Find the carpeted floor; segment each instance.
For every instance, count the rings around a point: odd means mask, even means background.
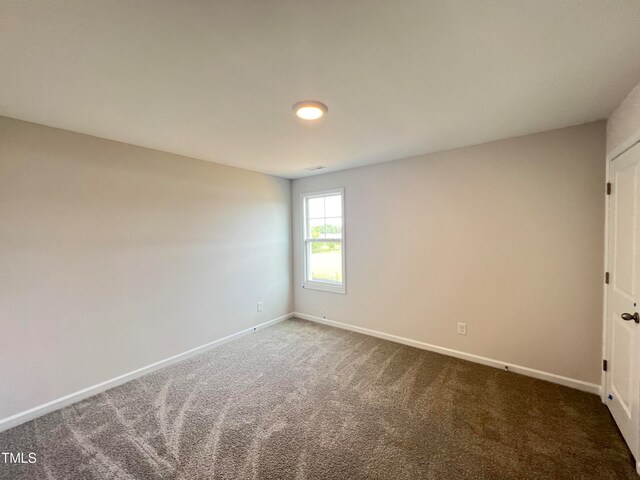
[[[37,463],[25,466],[0,465],[0,479],[489,479],[637,479],[627,447],[598,397],[557,385],[382,340],[300,320],[290,320],[271,327],[0,434],[0,452],[37,452]]]

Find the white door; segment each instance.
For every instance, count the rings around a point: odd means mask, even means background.
[[[606,383],[606,402],[637,462],[640,462],[640,367],[640,174],[640,145],[636,145],[610,163],[610,179],[612,190],[609,199],[608,234],[607,253],[608,257],[609,283],[607,287],[607,314],[606,321],[607,349],[606,356],[607,362]]]

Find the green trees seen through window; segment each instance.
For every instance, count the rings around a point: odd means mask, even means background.
[[[339,252],[341,249],[341,242],[312,242],[311,249],[312,253]],[[322,225],[311,228],[311,239],[323,238],[323,234],[341,234],[341,230],[335,225]]]

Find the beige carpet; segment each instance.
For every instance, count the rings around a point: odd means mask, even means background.
[[[514,479],[637,479],[628,451],[608,413],[597,396],[472,363],[357,334],[298,320],[290,320],[250,335],[87,400],[0,434],[0,451],[37,452],[37,463],[30,466],[0,466],[1,479]]]

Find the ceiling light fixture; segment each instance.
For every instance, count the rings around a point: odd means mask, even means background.
[[[315,120],[321,118],[328,110],[327,106],[320,102],[314,101],[300,101],[293,105],[292,109],[298,118],[305,120]]]

